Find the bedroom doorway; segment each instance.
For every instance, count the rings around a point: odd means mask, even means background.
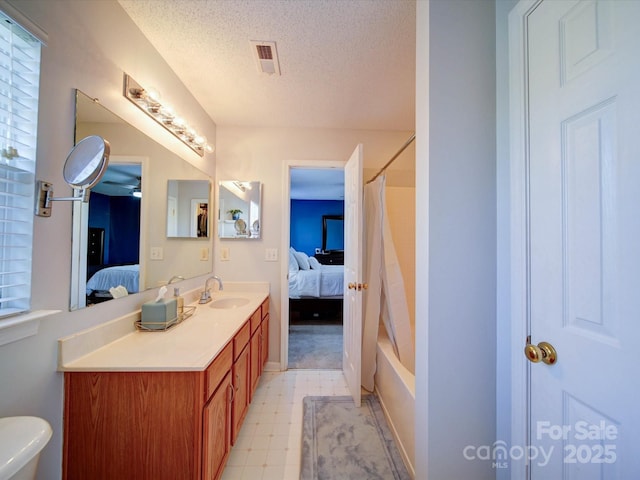
[[[283,287],[287,294],[287,322],[284,326],[282,358],[287,369],[342,369],[343,347],[343,306],[342,293],[344,281],[344,230],[343,226],[344,204],[344,162],[301,162],[289,166],[287,173],[288,196],[286,204],[289,208],[283,237],[289,241],[286,254],[287,282]]]

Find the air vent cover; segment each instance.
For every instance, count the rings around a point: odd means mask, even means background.
[[[281,74],[280,70],[278,57],[276,47],[276,42],[270,41],[250,41],[253,54],[259,72],[270,75],[274,74],[279,75]]]

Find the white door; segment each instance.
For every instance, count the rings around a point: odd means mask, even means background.
[[[363,230],[362,226],[363,216],[363,146],[359,144],[345,166],[345,176],[344,253],[344,282],[343,371],[349,388],[357,407],[361,405],[361,368],[363,297],[362,290],[362,260]]]
[[[558,351],[555,364],[531,363],[529,373],[529,440],[531,444],[531,479],[640,479],[640,382],[638,378],[640,322],[640,1],[544,0],[526,15],[529,143],[528,189],[529,263],[529,332],[533,345],[546,340]]]

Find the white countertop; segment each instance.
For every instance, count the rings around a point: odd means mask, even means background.
[[[81,335],[95,334],[89,331],[60,340],[60,351],[59,370],[69,372],[120,371],[177,371],[204,370],[269,295],[268,291],[247,291],[216,292],[213,300],[225,297],[242,297],[250,300],[246,305],[225,309],[212,308],[210,303],[202,305],[195,303],[189,304],[196,307],[194,315],[166,331],[155,332],[131,331],[83,355],[77,356],[64,353],[65,343],[68,350],[73,349],[72,343],[82,343]]]

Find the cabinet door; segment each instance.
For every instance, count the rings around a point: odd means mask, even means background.
[[[264,318],[262,322],[261,329],[261,372],[268,359],[269,341],[269,315],[267,314]]]
[[[234,445],[249,406],[250,396],[250,347],[247,345],[234,363],[232,371],[233,377],[232,381],[234,390],[234,394],[232,408],[232,434],[231,441]]]
[[[233,387],[231,381],[231,374],[227,373],[220,385],[204,408],[203,413],[203,480],[217,480],[221,475],[231,448],[231,406]]]
[[[251,338],[250,345],[250,399],[252,398],[258,383],[261,371],[261,344],[260,329],[258,328]]]

